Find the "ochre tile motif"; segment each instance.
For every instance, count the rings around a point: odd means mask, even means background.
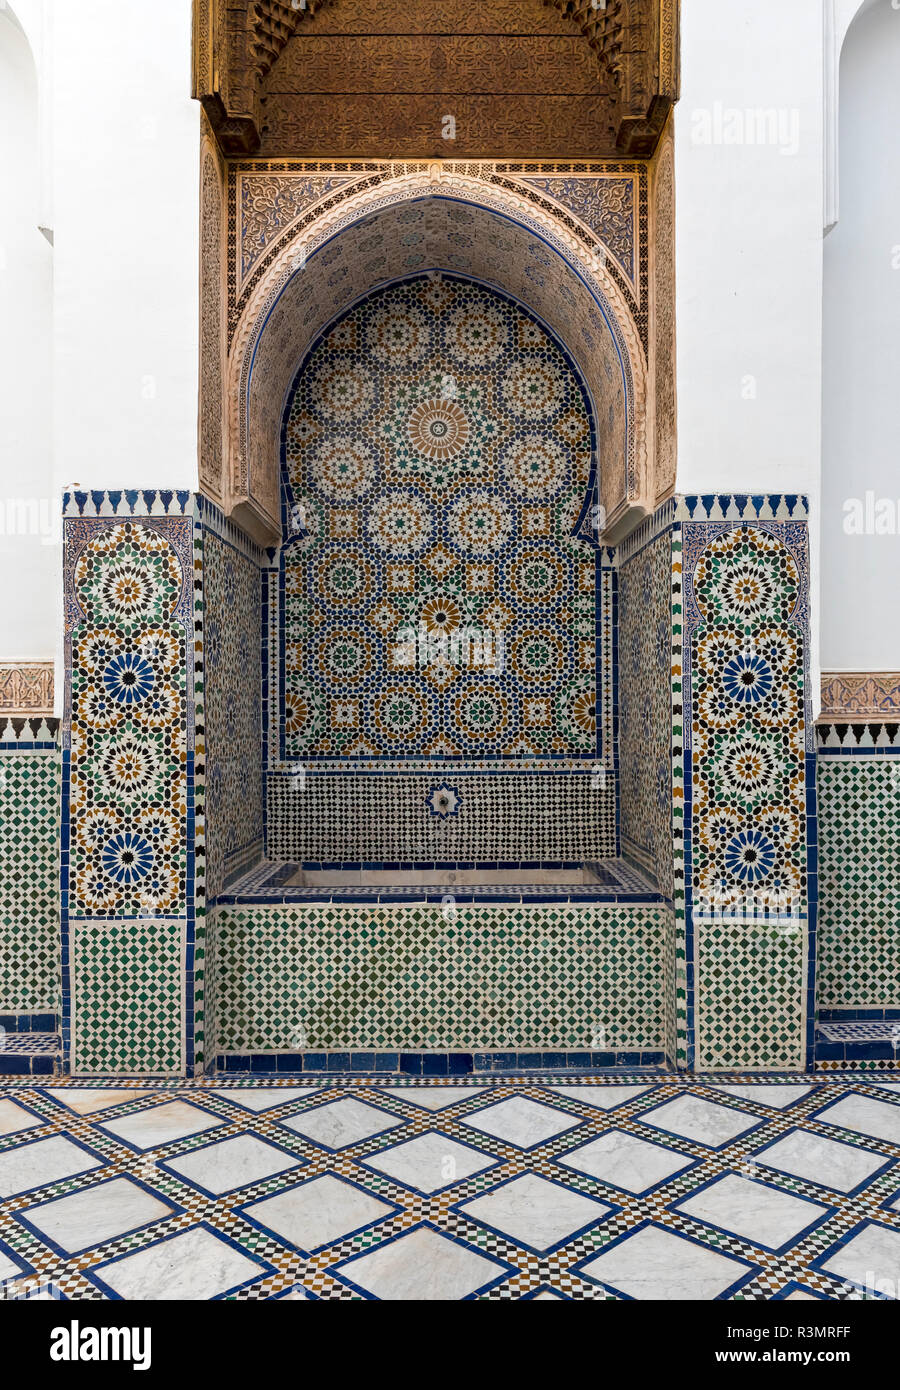
[[[762,521],[756,525],[713,522],[684,524],[687,654],[685,720],[688,739],[688,1028],[695,1025],[696,1058],[688,1048],[688,1062],[699,1067],[796,1067],[804,1064],[809,1038],[807,987],[807,767],[808,763],[805,676],[808,587],[807,535],[803,524]]]
[[[194,1067],[194,1006],[197,1002],[197,1041],[202,1043],[202,995],[195,1002],[194,983],[202,974],[202,948],[195,953],[194,663],[187,659],[188,634],[193,637],[193,518],[189,493],[117,495],[71,494],[65,500],[66,647],[71,676],[63,735],[63,811],[70,852],[63,860],[62,884],[67,896],[62,914],[63,974],[62,1032],[66,1064],[74,1071],[183,1072]]]
[[[591,430],[582,389],[562,352],[533,319],[511,301],[469,282],[429,276],[376,293],[345,317],[314,350],[296,383],[286,423],[287,522],[298,537],[284,551],[286,688],[285,743],[288,756],[333,757],[590,755],[596,747],[598,569],[595,548],[572,537],[586,504],[591,472]]]

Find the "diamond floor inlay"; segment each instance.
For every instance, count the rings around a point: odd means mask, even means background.
[[[626,1237],[580,1267],[587,1276],[600,1281],[613,1291],[635,1300],[689,1300],[719,1298],[736,1285],[745,1282],[754,1271],[751,1265],[656,1226],[649,1225],[636,1233]]]
[[[0,1086],[0,1298],[168,1300],[654,1300],[896,1298],[900,1279],[900,1085],[861,1074],[681,1077],[632,1073],[613,1077],[495,1076],[480,1073],[471,1080],[325,1076],[309,1081],[267,1076],[174,1083],[101,1078],[36,1087],[26,1076]]]
[[[400,1120],[364,1102],[351,1098],[346,1098],[319,1106],[312,1110],[305,1110],[300,1116],[282,1121],[286,1127],[328,1149],[339,1150],[353,1145],[400,1124]]]
[[[531,1149],[580,1123],[579,1118],[520,1096],[516,1096],[466,1116],[462,1122],[470,1127],[522,1149]]]
[[[454,1301],[468,1298],[491,1282],[495,1282],[507,1272],[504,1265],[429,1227],[423,1226],[375,1250],[336,1267],[335,1273],[350,1285],[375,1298],[386,1301]]]
[[[110,1240],[171,1215],[176,1208],[128,1178],[115,1178],[77,1192],[20,1211],[16,1217],[69,1255],[106,1244]]]
[[[779,1172],[790,1174],[840,1193],[848,1194],[876,1173],[886,1162],[885,1157],[867,1149],[797,1130],[752,1155],[752,1161]]]
[[[633,1134],[613,1129],[606,1132],[582,1146],[557,1159],[559,1164],[636,1195],[641,1194],[657,1187],[675,1174],[690,1166],[691,1158]]]
[[[454,1185],[494,1164],[494,1159],[437,1131],[431,1131],[365,1159],[366,1165],[417,1191],[430,1194]]]

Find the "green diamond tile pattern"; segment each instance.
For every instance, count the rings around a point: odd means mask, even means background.
[[[178,1075],[183,1069],[183,986],[184,922],[146,918],[133,920],[83,921],[72,923],[74,955],[79,965],[73,984],[73,1074]]]
[[[900,785],[900,759],[883,755],[821,758],[817,771],[820,859],[817,982],[817,1001],[819,1008],[900,1008]]]
[[[60,758],[56,752],[0,753],[0,1013],[56,1012],[59,1008],[59,862]]]
[[[667,907],[470,905],[453,909],[424,904],[404,907],[220,907],[215,915],[216,1048],[225,1052],[310,1049],[437,1050],[528,1049],[663,1050],[670,1041],[674,918]]]
[[[805,1004],[801,981],[805,957],[805,927],[797,922],[781,925],[770,922],[727,921],[695,922],[698,958],[702,963],[698,991],[698,1068],[715,1069],[771,1070],[798,1069],[803,1067]]]

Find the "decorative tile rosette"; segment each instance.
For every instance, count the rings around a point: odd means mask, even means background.
[[[520,307],[479,285],[430,275],[379,291],[358,305],[315,348],[298,379],[289,403],[285,432],[287,512],[296,539],[284,549],[285,669],[285,750],[288,756],[394,758],[428,754],[438,747],[444,756],[591,755],[596,748],[597,568],[593,547],[572,537],[584,505],[591,472],[591,428],[581,387],[563,352]]]
[[[703,620],[693,635],[693,752],[694,908],[720,910],[753,903],[761,911],[802,911],[806,900],[805,829],[805,730],[802,631],[793,621],[802,590],[796,561],[781,540],[759,528],[743,526],[726,530],[706,546],[693,573],[694,598]]]
[[[173,618],[182,590],[182,568],[170,542],[154,528],[128,522],[103,530],[87,543],[77,562],[74,576],[75,594],[84,619],[72,631],[71,812],[70,913],[87,917],[176,915],[186,909],[186,664],[184,631]]]

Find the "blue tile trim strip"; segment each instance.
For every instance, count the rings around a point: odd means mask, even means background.
[[[678,521],[712,522],[773,521],[806,521],[809,516],[808,498],[798,494],[688,494],[675,496],[675,516]]]
[[[217,1071],[222,1074],[350,1074],[393,1073],[412,1076],[433,1077],[469,1075],[473,1073],[519,1073],[523,1071],[578,1072],[607,1071],[612,1068],[668,1071],[669,1061],[662,1052],[628,1053],[503,1052],[483,1053],[296,1052],[291,1053],[219,1054],[216,1059]]]
[[[63,494],[63,518],[126,520],[130,518],[192,516],[194,496],[190,491],[159,489],[137,489],[133,490],[99,490],[67,492]]]
[[[57,1035],[59,1031],[59,1018],[56,1013],[40,1013],[0,1014],[0,1037],[3,1032],[9,1034],[46,1034]]]

